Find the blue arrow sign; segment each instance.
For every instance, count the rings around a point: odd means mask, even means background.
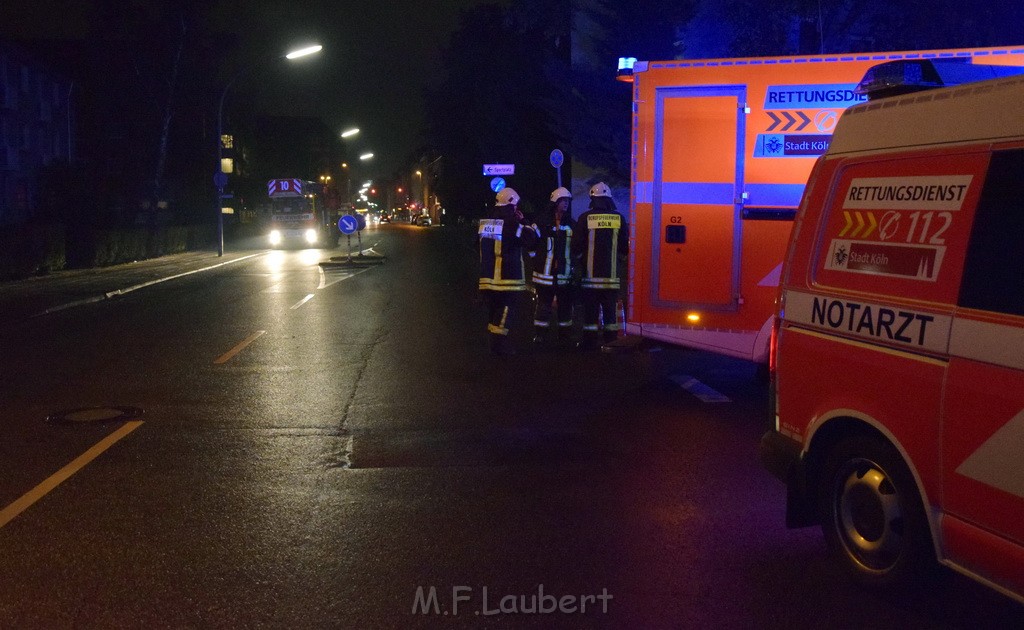
[[[495,193],[499,192],[506,187],[506,183],[504,179],[500,177],[494,177],[490,182],[490,187]]]
[[[339,218],[338,225],[339,229],[343,234],[350,235],[354,233],[358,230],[358,219],[354,216],[346,215]]]

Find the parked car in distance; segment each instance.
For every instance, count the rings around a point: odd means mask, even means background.
[[[432,221],[430,215],[420,215],[416,217],[415,222],[416,225],[427,227],[432,225]]]

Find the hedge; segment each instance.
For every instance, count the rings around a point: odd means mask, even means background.
[[[43,225],[26,224],[0,227],[0,278],[8,279],[48,273],[70,267],[100,267],[210,247],[215,240],[215,226],[206,224],[162,227],[152,230],[144,228],[71,230],[59,224]]]

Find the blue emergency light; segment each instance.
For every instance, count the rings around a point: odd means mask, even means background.
[[[967,59],[908,59],[887,62],[874,66],[868,70],[854,91],[858,94],[867,95],[869,100],[901,95],[937,88],[1015,75],[1024,74],[1024,67],[1014,66],[974,64]]]

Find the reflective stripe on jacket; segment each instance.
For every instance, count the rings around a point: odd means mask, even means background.
[[[494,218],[481,220],[478,228],[480,262],[479,289],[498,291],[522,291],[527,290],[523,257],[523,245],[531,246],[537,237],[533,227],[523,225],[520,220],[516,218],[514,206],[501,206],[496,208]]]

